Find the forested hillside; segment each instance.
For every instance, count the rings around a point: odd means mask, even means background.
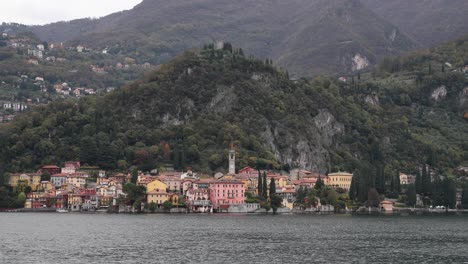
[[[24,114],[12,123],[0,128],[0,145],[2,169],[8,171],[21,171],[35,169],[44,164],[80,159],[83,164],[98,165],[106,169],[127,169],[132,164],[146,170],[171,164],[178,168],[193,166],[194,170],[210,173],[225,169],[228,146],[233,142],[238,153],[238,166],[248,165],[273,168],[301,167],[324,172],[339,169],[353,171],[357,168],[364,168],[371,173],[380,172],[391,175],[397,171],[414,171],[422,164],[428,163],[438,172],[450,175],[455,167],[468,161],[468,126],[463,116],[467,109],[468,84],[466,73],[462,72],[467,56],[467,38],[430,50],[386,61],[372,73],[353,76],[343,82],[323,77],[310,80],[290,81],[287,73],[277,70],[270,60],[262,61],[244,55],[242,50],[234,48],[227,42],[221,50],[210,44],[199,51],[188,52],[140,80],[107,95],[71,100],[57,101]]]

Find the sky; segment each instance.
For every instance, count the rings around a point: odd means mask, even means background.
[[[60,21],[67,21],[80,18],[98,18],[116,12],[131,9],[143,0],[0,0],[0,22],[14,22],[29,25],[40,25]]]

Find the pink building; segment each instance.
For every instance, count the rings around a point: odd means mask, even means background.
[[[210,183],[209,191],[210,189],[210,199],[214,209],[219,211],[228,209],[230,205],[239,204],[245,204],[245,186],[242,182],[235,179],[231,177],[224,177]]]

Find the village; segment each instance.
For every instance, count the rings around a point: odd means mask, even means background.
[[[147,174],[141,172],[129,173],[116,173],[109,175],[95,167],[81,166],[79,161],[65,162],[63,167],[52,165],[43,166],[40,170],[34,173],[14,173],[9,176],[9,185],[26,193],[23,211],[93,212],[109,212],[122,213],[145,212],[211,213],[215,212],[236,213],[266,213],[269,208],[264,203],[254,199],[262,191],[260,186],[264,185],[267,201],[273,195],[280,198],[279,213],[303,212],[346,212],[350,210],[345,203],[344,210],[338,210],[331,204],[319,200],[304,208],[299,208],[296,203],[300,192],[314,188],[320,183],[338,194],[346,200],[351,186],[353,174],[345,172],[337,172],[326,175],[305,170],[291,170],[288,175],[265,170],[260,170],[250,167],[241,168],[236,173],[235,149],[230,149],[229,154],[229,168],[227,174],[217,173],[214,177],[200,176],[189,169],[184,172],[171,171]],[[394,210],[395,200],[384,199],[380,202],[379,210],[389,212]],[[400,181],[402,185],[414,184],[415,176],[400,173]],[[142,197],[131,200],[130,196],[136,197],[139,189]],[[45,175],[51,175],[49,180],[40,180]]]
[[[9,175],[9,185],[15,188],[22,188],[31,190],[26,197],[24,209],[43,211],[57,210],[61,212],[70,211],[91,211],[134,212],[138,211],[155,212],[225,212],[242,213],[265,212],[260,203],[248,202],[249,197],[254,197],[258,195],[258,180],[263,177],[269,185],[273,181],[276,190],[275,194],[281,198],[281,212],[290,212],[294,209],[294,205],[296,193],[299,188],[314,188],[315,184],[319,181],[338,190],[342,193],[346,193],[351,186],[352,174],[344,172],[332,173],[325,175],[304,170],[293,170],[288,176],[269,171],[259,171],[250,167],[240,168],[236,174],[235,161],[235,151],[231,149],[229,153],[229,170],[227,174],[218,173],[213,177],[200,177],[190,170],[183,172],[164,172],[157,175],[144,174],[139,171],[136,178],[130,173],[117,173],[111,176],[106,176],[106,172],[97,168],[81,167],[79,161],[66,162],[63,167],[52,165],[43,166],[37,173],[17,173]],[[141,208],[136,208],[131,204],[120,203],[126,195],[124,184],[133,182],[144,189],[144,199],[141,203]],[[318,211],[334,211],[331,206],[321,205],[319,201],[314,209]],[[41,177],[44,173],[50,175],[50,180],[41,181]],[[98,174],[94,180],[91,174]]]
[[[23,58],[15,76],[9,74],[0,76],[0,88],[16,93],[16,95],[0,95],[0,124],[12,121],[18,113],[26,110],[35,105],[47,104],[51,99],[70,98],[77,98],[110,92],[114,90],[118,85],[105,85],[105,83],[93,82],[89,85],[82,85],[82,75],[95,75],[98,80],[122,74],[137,75],[153,68],[151,64],[147,62],[139,64],[132,57],[116,56],[109,53],[107,48],[100,50],[91,49],[83,45],[67,46],[62,43],[42,43],[30,36],[18,35],[5,30],[0,36],[0,46],[14,51],[18,57]],[[52,78],[47,72],[57,67],[65,72]],[[93,56],[101,56],[101,62],[105,58],[106,63],[97,63]]]

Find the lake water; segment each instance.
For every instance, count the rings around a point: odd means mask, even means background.
[[[468,263],[468,215],[402,216],[309,215],[225,215],[221,214],[207,215],[164,215],[160,214],[134,215],[31,213],[0,213],[0,263],[423,263]]]

